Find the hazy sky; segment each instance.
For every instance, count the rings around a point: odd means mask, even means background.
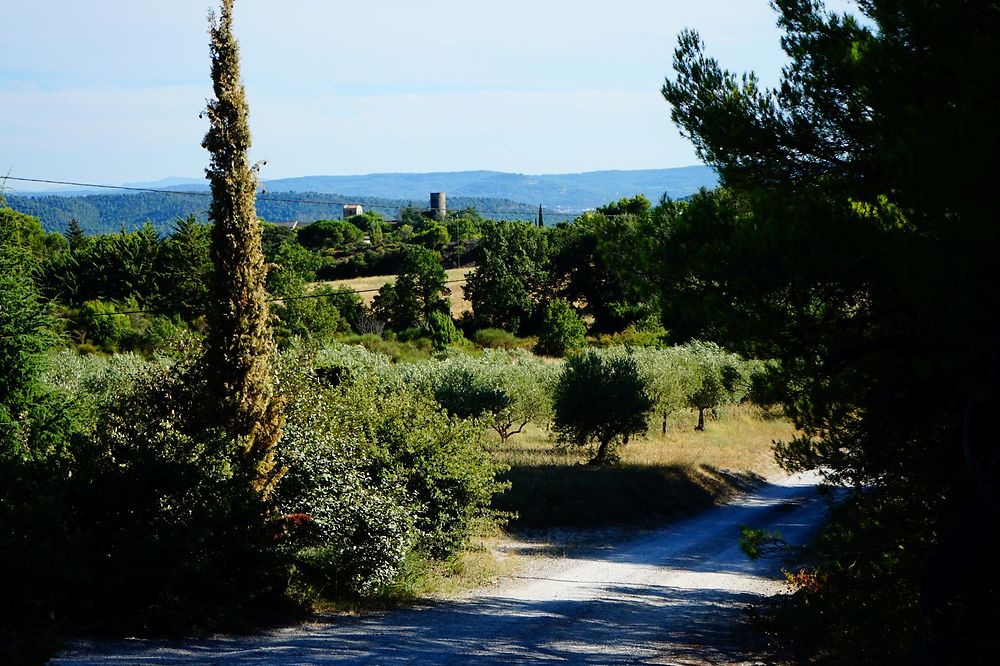
[[[253,159],[267,159],[264,179],[307,175],[490,169],[528,173],[673,167],[697,163],[692,147],[674,129],[659,89],[669,73],[677,33],[686,26],[698,28],[711,53],[732,70],[752,69],[773,85],[784,61],[768,0],[447,0],[401,1],[238,0],[235,19],[254,136]],[[211,0],[134,1],[16,0],[5,4],[0,49],[0,175],[119,184],[175,176],[201,177],[208,156],[200,145],[208,123],[198,117],[210,93],[206,19]],[[845,8],[848,0],[836,0],[830,7]],[[39,189],[9,182],[17,189]]]

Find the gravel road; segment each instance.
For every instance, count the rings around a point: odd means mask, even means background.
[[[477,591],[460,600],[441,602],[415,608],[309,624],[252,636],[223,636],[179,642],[139,640],[76,642],[55,661],[59,664],[81,666],[113,664],[277,664],[316,665],[339,664],[480,664],[541,663],[590,664],[761,664],[742,651],[733,629],[744,607],[764,595],[781,594],[780,560],[774,557],[751,561],[740,552],[737,541],[742,524],[778,530],[790,543],[804,542],[822,519],[828,505],[815,488],[817,476],[800,474],[775,481],[734,502],[641,537],[557,559],[544,559],[497,587]]]

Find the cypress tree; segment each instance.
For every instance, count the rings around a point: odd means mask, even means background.
[[[213,416],[239,444],[241,472],[247,475],[255,489],[266,497],[278,476],[274,469],[275,444],[280,435],[281,409],[273,390],[272,361],[274,346],[265,291],[266,268],[261,246],[261,231],[255,209],[256,175],[246,156],[251,140],[244,87],[240,79],[238,45],[232,33],[233,0],[222,0],[220,16],[210,13],[211,71],[215,96],[206,109],[211,126],[202,144],[212,155],[206,173],[211,185],[212,197],[209,214],[212,223],[212,295],[204,360],[210,397],[207,407],[215,410]]]

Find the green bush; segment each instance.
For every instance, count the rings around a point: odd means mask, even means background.
[[[79,387],[90,390],[92,423],[88,423],[75,447],[73,473],[66,481],[64,500],[68,533],[72,535],[68,548],[69,569],[64,601],[66,611],[75,622],[93,621],[130,630],[172,631],[197,626],[230,626],[273,605],[282,596],[285,567],[270,526],[262,519],[265,506],[244,480],[233,476],[234,445],[217,430],[201,425],[200,378],[185,365],[167,367],[157,363],[144,363],[124,358],[81,380]]]
[[[296,581],[302,592],[312,589],[324,596],[332,597],[370,594],[391,582],[415,540],[412,500],[399,488],[373,472],[381,467],[364,426],[375,415],[359,403],[353,412],[344,393],[357,397],[359,392],[324,388],[321,379],[295,372],[286,379],[287,385],[295,390],[287,409],[284,435],[279,445],[279,463],[289,470],[275,491],[279,509],[285,518],[283,525],[294,553]]]
[[[432,345],[436,351],[443,351],[450,346],[459,342],[464,339],[460,331],[456,328],[453,320],[448,312],[436,311],[432,311],[428,316],[424,326]]]
[[[287,516],[308,516],[290,532],[290,543],[295,543],[297,580],[302,591],[314,590],[326,594],[368,595],[388,586],[412,551],[435,557],[446,557],[467,542],[479,520],[487,517],[492,494],[499,489],[496,466],[482,453],[479,431],[469,422],[448,417],[425,392],[406,380],[386,356],[355,347],[335,345],[322,349],[311,362],[293,354],[286,357],[283,383],[289,390],[288,418],[278,455],[289,471],[276,490],[282,512]],[[315,373],[301,370],[315,364]]]
[[[567,301],[560,299],[554,299],[547,304],[545,309],[538,341],[535,347],[535,352],[541,354],[560,357],[565,356],[581,349],[586,346],[586,326],[581,318]]]
[[[476,331],[472,336],[473,342],[481,347],[493,349],[503,349],[510,350],[519,348],[524,345],[524,340],[512,333],[503,329],[495,328],[484,328]]]
[[[123,352],[140,352],[148,355],[176,344],[191,335],[190,328],[176,315],[170,318],[137,311],[141,309],[135,300],[131,298],[121,302],[108,302],[97,300],[86,301],[80,308],[72,331],[81,350],[93,346],[106,353]]]

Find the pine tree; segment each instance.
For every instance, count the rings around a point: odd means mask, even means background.
[[[222,0],[221,15],[210,14],[211,72],[216,99],[210,101],[206,112],[211,124],[202,144],[212,154],[206,173],[211,185],[212,257],[214,271],[205,358],[211,408],[229,435],[240,442],[242,472],[249,477],[254,488],[266,497],[276,481],[274,450],[282,422],[279,403],[274,394],[271,362],[274,349],[265,290],[266,269],[261,246],[261,232],[255,209],[256,176],[247,155],[251,141],[245,92],[240,79],[238,45],[232,33],[233,0]]]
[[[67,230],[64,234],[68,242],[71,251],[77,251],[83,248],[87,242],[87,238],[75,216],[69,221]]]

